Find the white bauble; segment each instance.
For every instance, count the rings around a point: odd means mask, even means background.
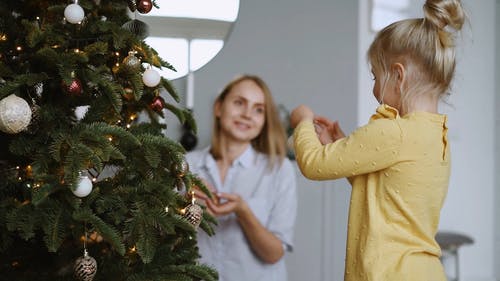
[[[32,114],[31,108],[27,102],[23,99],[13,94],[5,98],[0,101],[0,130],[6,133],[13,134],[20,132],[27,128],[31,120]]]
[[[77,187],[73,190],[72,191],[75,196],[80,197],[85,197],[91,193],[92,189],[92,182],[87,176],[81,175],[79,178]]]
[[[161,79],[161,77],[157,71],[151,68],[148,68],[143,74],[142,79],[144,84],[149,87],[155,87],[160,83]]]
[[[64,11],[64,15],[67,21],[73,24],[77,24],[81,22],[84,18],[85,14],[83,8],[77,4],[71,4],[66,7]]]

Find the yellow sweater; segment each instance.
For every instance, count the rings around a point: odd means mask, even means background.
[[[445,275],[439,259],[441,252],[434,238],[439,224],[440,213],[447,191],[450,172],[450,156],[447,138],[446,116],[424,112],[416,112],[400,117],[396,109],[385,105],[380,105],[368,124],[358,129],[347,137],[323,146],[318,140],[312,122],[301,122],[294,131],[294,143],[297,162],[304,177],[315,180],[326,180],[347,177],[352,186],[349,216],[345,272],[345,281],[446,281]]]

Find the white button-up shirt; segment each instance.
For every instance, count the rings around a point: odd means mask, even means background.
[[[268,157],[264,154],[258,153],[250,146],[240,157],[236,159],[228,170],[224,183],[222,183],[215,160],[209,152],[209,148],[188,153],[186,156],[191,172],[204,179],[215,188],[217,192],[235,193],[241,196],[247,203],[262,225],[281,240],[285,249],[291,252],[293,244],[293,236],[297,205],[296,182],[296,176],[292,163],[286,158],[281,165],[277,165],[271,170],[268,165]],[[235,215],[231,214],[226,216],[219,217],[214,236],[208,236],[202,229],[198,233],[198,244],[201,257],[200,262],[213,267],[219,272],[219,281],[287,281],[284,257],[274,264],[263,263],[253,252]]]

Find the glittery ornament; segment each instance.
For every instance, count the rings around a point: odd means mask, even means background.
[[[189,170],[189,165],[187,161],[183,158],[179,163],[173,163],[171,166],[171,170],[175,177],[179,178],[184,177]]]
[[[12,94],[5,98],[0,101],[0,130],[6,133],[13,134],[20,132],[27,128],[31,120],[32,114],[31,108],[27,102],[23,99]]]
[[[43,90],[44,84],[42,82],[40,82],[35,85],[34,86],[35,92],[38,97],[42,97],[41,96],[43,92]]]
[[[133,54],[136,52],[131,52],[133,51],[129,52],[127,57],[125,57],[122,63],[122,68],[127,71],[130,72],[135,72],[139,71],[141,66],[141,62],[139,58],[138,58]]]
[[[137,8],[136,0],[127,0],[128,6],[129,8],[132,12],[136,12],[135,11]]]
[[[160,96],[156,96],[149,105],[151,109],[157,112],[161,112],[165,107],[166,104],[164,99]]]
[[[190,203],[184,210],[184,217],[196,228],[200,225],[202,218],[203,213],[203,209],[198,205],[195,203]]]
[[[63,86],[66,93],[71,94],[69,95],[77,96],[81,95],[83,91],[81,81],[75,78],[73,78],[73,79],[69,85],[66,85],[63,81]]]
[[[149,36],[149,26],[145,23],[142,21],[135,19],[133,19],[123,24],[122,27],[123,28],[129,31],[141,39],[144,39]]]
[[[125,86],[124,91],[123,97],[127,100],[129,100],[129,101],[134,99],[134,92],[132,88],[130,87],[126,87]]]
[[[97,264],[96,260],[92,257],[88,255],[88,251],[84,250],[84,254],[83,256],[78,258],[75,262],[74,269],[74,274],[75,278],[79,281],[92,281],[97,271]]]
[[[150,12],[153,6],[152,1],[150,0],[137,0],[136,4],[137,6],[137,11],[140,13],[145,14]]]

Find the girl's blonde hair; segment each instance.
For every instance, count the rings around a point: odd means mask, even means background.
[[[260,77],[253,75],[242,75],[228,83],[216,99],[214,103],[214,107],[218,103],[222,104],[235,85],[247,80],[252,81],[261,89],[264,94],[265,112],[265,121],[261,132],[251,143],[254,149],[269,156],[271,168],[275,163],[281,163],[286,154],[286,134],[280,119],[278,109],[274,102],[271,92],[268,86]],[[211,141],[211,153],[215,159],[220,159],[222,156],[221,143],[221,134],[220,119],[214,115],[213,124],[213,129]]]
[[[379,74],[383,77],[377,77],[380,81],[382,96],[388,79],[395,79],[389,69],[392,64],[397,62],[403,64],[406,70],[407,78],[401,88],[401,107],[407,112],[411,108],[412,102],[418,95],[428,93],[432,94],[439,98],[447,94],[455,71],[455,52],[454,33],[462,28],[466,17],[460,0],[427,0],[423,7],[425,18],[401,20],[386,27],[377,34],[368,51],[367,56],[374,72]]]

